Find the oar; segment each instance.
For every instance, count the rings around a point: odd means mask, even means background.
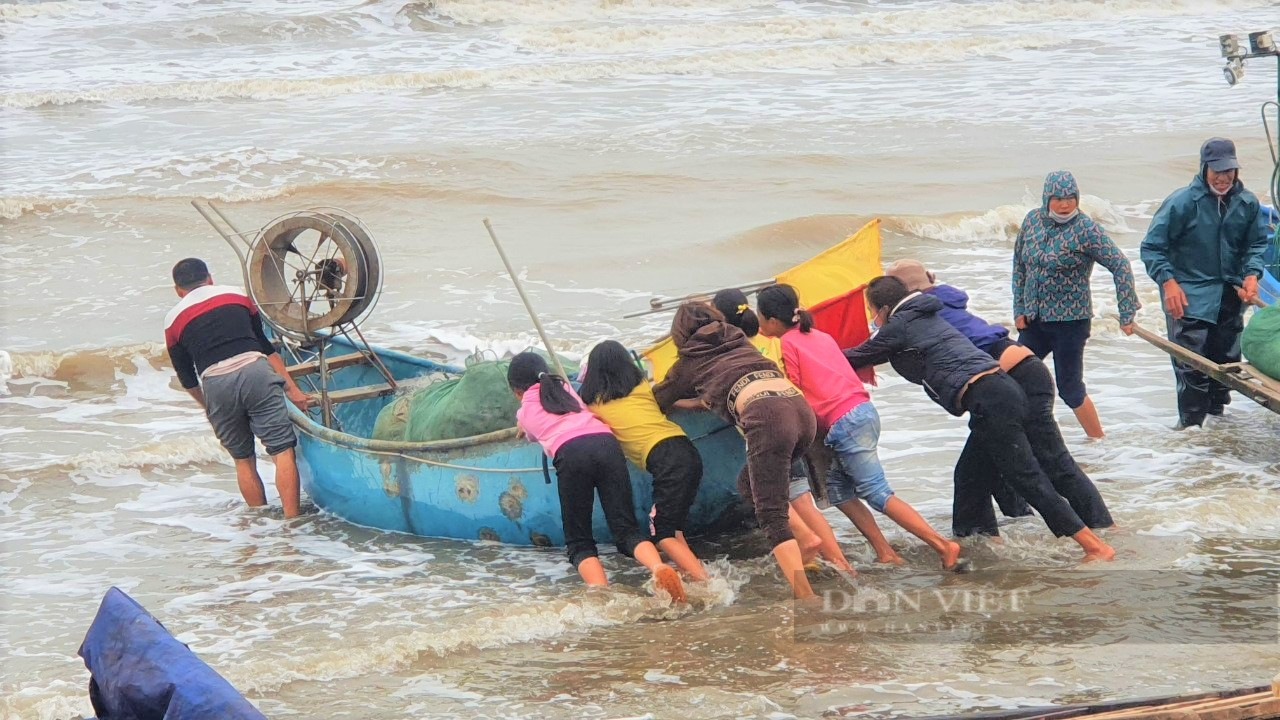
[[[549,356],[553,367],[560,376],[567,379],[567,375],[557,355],[553,349],[546,333],[524,289],[491,225],[490,220],[486,217],[483,222],[502,261],[534,325]]]

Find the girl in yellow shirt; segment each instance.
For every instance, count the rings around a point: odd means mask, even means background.
[[[702,462],[696,447],[680,427],[666,418],[659,408],[650,385],[626,348],[616,341],[609,340],[599,344],[589,353],[579,394],[591,411],[611,428],[628,460],[653,475],[654,541],[663,552],[694,580],[707,580],[706,570],[683,539],[683,529],[702,477]]]

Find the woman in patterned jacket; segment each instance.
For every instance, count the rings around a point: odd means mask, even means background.
[[[1020,342],[1042,359],[1052,353],[1059,397],[1071,408],[1089,437],[1100,438],[1104,435],[1095,406],[1087,394],[1083,378],[1083,356],[1093,314],[1090,279],[1095,262],[1107,268],[1114,277],[1122,332],[1131,335],[1136,312],[1140,306],[1129,260],[1096,222],[1079,211],[1079,190],[1073,176],[1067,171],[1054,171],[1046,177],[1041,208],[1029,212],[1022,223],[1014,249],[1012,279],[1014,316]]]

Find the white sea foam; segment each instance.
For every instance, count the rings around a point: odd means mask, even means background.
[[[1038,199],[1025,198],[1021,204],[1002,205],[980,214],[961,213],[942,217],[918,218],[904,217],[887,219],[884,226],[930,239],[967,245],[1006,244],[1014,241],[1028,212],[1041,204]],[[1134,232],[1122,210],[1107,200],[1096,196],[1083,194],[1080,203],[1081,211],[1096,221],[1108,232],[1117,233]]]
[[[1062,22],[1076,24],[1094,21],[1120,22],[1133,17],[1152,18],[1202,13],[1209,10],[1261,8],[1268,3],[1263,0],[1245,0],[1241,2],[1220,2],[1216,0],[1165,1],[1143,0],[1097,0],[1090,2],[997,2],[936,5],[889,11],[866,10],[837,15],[779,15],[741,20],[719,18],[701,21],[676,20],[660,23],[630,23],[609,25],[583,24],[584,17],[575,17],[566,25],[524,21],[503,31],[503,36],[522,47],[566,53],[621,53],[683,49],[691,47],[756,46],[936,32],[950,32],[1006,26],[1023,27]],[[596,6],[607,12],[618,6],[609,4]],[[486,3],[489,13],[498,10]]]
[[[36,18],[59,17],[93,11],[99,8],[95,3],[77,0],[21,3],[12,2],[0,4],[0,22],[12,22]]]
[[[23,108],[91,102],[128,103],[175,100],[204,101],[219,99],[273,100],[297,96],[326,97],[362,92],[394,92],[449,88],[478,88],[496,85],[550,82],[581,82],[633,75],[688,75],[786,70],[829,70],[892,61],[904,57],[928,58],[928,62],[953,62],[967,58],[1001,56],[1017,51],[1055,47],[1070,42],[1061,36],[1046,33],[1011,36],[971,36],[942,39],[723,50],[679,56],[426,71],[288,79],[255,78],[109,86],[89,89],[14,92],[0,95],[0,107]]]

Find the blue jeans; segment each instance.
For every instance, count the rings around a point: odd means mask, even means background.
[[[827,500],[834,506],[859,497],[876,510],[883,513],[886,502],[894,493],[888,483],[878,457],[877,448],[881,425],[878,413],[871,401],[862,403],[839,419],[829,430],[824,443],[833,450],[835,456],[827,477]]]

